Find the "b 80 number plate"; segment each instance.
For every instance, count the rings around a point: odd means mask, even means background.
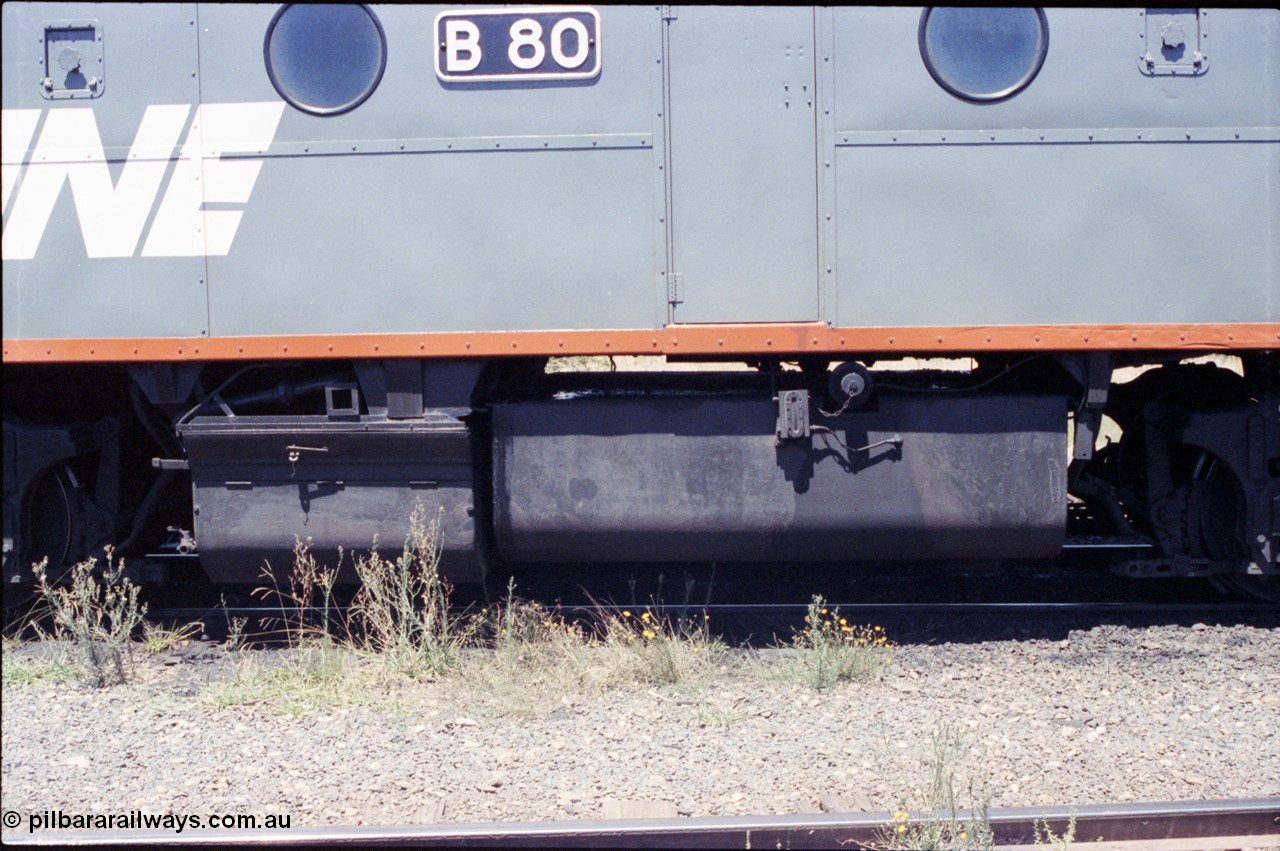
[[[600,17],[594,8],[582,6],[544,6],[500,9],[463,9],[442,12],[435,17],[434,30],[437,44],[435,70],[441,80],[453,82],[505,81],[530,79],[549,80],[591,79],[599,75],[601,67]]]

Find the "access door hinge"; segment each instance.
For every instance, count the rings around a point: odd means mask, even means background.
[[[673,272],[668,275],[668,291],[669,303],[673,304],[679,304],[683,302],[683,277],[681,273]]]

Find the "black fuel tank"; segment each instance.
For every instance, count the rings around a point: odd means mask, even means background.
[[[1050,557],[1062,547],[1066,524],[1066,399],[1056,396],[990,396],[959,400],[884,394],[874,411],[848,412],[832,420],[810,410],[814,433],[798,440],[775,440],[778,405],[760,396],[684,396],[584,397],[495,406],[494,412],[494,518],[497,548],[504,558],[520,561],[576,561],[793,560]]]

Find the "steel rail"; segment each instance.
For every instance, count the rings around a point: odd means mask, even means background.
[[[1117,612],[1129,614],[1172,613],[1222,614],[1237,613],[1274,613],[1280,610],[1275,604],[1263,602],[1184,603],[1086,602],[1014,602],[992,603],[970,602],[850,602],[828,601],[823,605],[844,612],[900,612],[904,611],[990,613],[994,614],[1039,611],[1062,613]],[[605,612],[620,612],[633,609],[667,615],[679,612],[719,614],[803,614],[808,609],[808,603],[762,604],[653,604],[543,605],[544,610],[555,614]],[[197,617],[209,615],[254,616],[282,615],[282,607],[278,605],[258,606],[167,607],[150,610],[147,617]],[[333,606],[328,611],[340,614],[348,607]],[[293,611],[285,607],[283,614],[292,615]]]
[[[891,828],[883,813],[817,814],[459,824],[319,827],[290,830],[189,830],[181,832],[149,830],[72,831],[48,830],[35,835],[6,830],[1,838],[8,845],[136,846],[175,844],[193,847],[239,845],[303,846],[320,844],[350,846],[609,847],[868,848],[883,840]],[[1084,844],[1192,839],[1280,837],[1280,797],[1244,799],[990,809],[988,816],[997,848],[1033,845],[1037,825],[1046,826],[1061,836],[1074,818],[1076,842]],[[966,820],[972,813],[960,810],[956,818]]]

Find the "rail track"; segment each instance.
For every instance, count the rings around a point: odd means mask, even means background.
[[[1246,623],[1258,626],[1280,626],[1280,609],[1271,604],[1240,602],[1199,603],[1065,602],[1019,602],[1015,603],[864,601],[842,602],[834,599],[826,604],[854,622],[879,625],[898,644],[1065,637],[1071,631],[1110,622],[1145,627],[1160,624]],[[733,646],[766,647],[788,637],[805,622],[807,603],[700,604],[648,604],[642,608],[673,624],[688,616],[707,614],[712,633]],[[245,619],[241,631],[258,646],[271,646],[285,638],[281,607],[269,605],[221,606],[166,606],[148,611],[148,620],[176,625],[199,621],[207,638],[220,641],[232,620]],[[586,624],[599,623],[602,613],[620,613],[636,606],[602,603],[591,605],[544,605],[543,610],[565,620]],[[345,623],[346,607],[338,606],[328,610],[334,623]],[[480,612],[481,605],[456,609],[455,615]],[[289,617],[297,615],[286,608]]]
[[[707,612],[714,630],[728,640],[767,639],[801,623],[813,593],[823,593],[827,605],[858,621],[877,622],[905,641],[945,638],[970,630],[991,637],[1014,630],[1016,636],[1107,622],[1174,623],[1210,620],[1270,623],[1280,612],[1276,603],[1228,597],[1200,579],[1132,579],[1114,575],[1114,554],[1133,552],[1132,543],[1076,543],[1058,559],[1032,563],[863,564],[747,565],[726,568],[708,564],[682,565],[603,566],[588,577],[559,565],[519,565],[500,571],[515,582],[516,597],[536,601],[562,618],[588,620],[605,612],[642,608],[669,619]],[[214,586],[198,571],[194,555],[168,558],[186,571],[182,582],[142,584],[150,621],[201,622],[215,639],[232,618],[248,618],[251,633],[268,634],[283,610],[278,598],[247,586]],[[474,612],[505,598],[507,590],[495,581],[486,593],[473,585],[457,589],[453,597],[457,613]],[[6,598],[6,620],[23,616],[35,601],[34,593],[22,599]],[[354,588],[336,594],[330,614],[341,617]]]
[[[882,813],[824,813],[791,815],[385,826],[317,827],[283,831],[220,830],[156,831],[49,831],[33,836],[6,831],[3,841],[11,845],[147,846],[180,844],[187,847],[272,845],[282,847],[311,845],[473,847],[565,847],[844,848],[873,848],[884,838],[887,822]],[[1088,848],[1133,847],[1172,849],[1253,848],[1280,847],[1280,797],[1229,800],[991,809],[988,816],[997,849],[1034,846],[1037,825],[1061,837],[1074,818],[1075,843]],[[971,814],[963,811],[956,815],[963,820]]]
[[[1068,631],[1106,623],[1140,625],[1179,623],[1189,626],[1196,622],[1249,623],[1259,626],[1280,626],[1280,612],[1274,605],[1261,603],[996,603],[831,602],[827,604],[855,622],[881,625],[896,643],[987,640],[1003,638],[1064,637]],[[712,633],[735,646],[767,646],[802,625],[808,608],[805,604],[713,604],[708,606],[652,605],[645,608],[656,616],[673,623],[686,615],[707,613]],[[224,627],[233,619],[246,619],[245,635],[253,636],[255,644],[271,646],[282,621],[279,606],[237,606],[233,607],[168,607],[147,612],[149,620],[176,624],[201,622],[209,639],[221,640]],[[602,612],[624,612],[629,606],[602,604],[592,607],[573,605],[546,605],[543,610],[564,620],[597,623]],[[336,624],[343,622],[344,607],[329,610]],[[474,607],[454,614],[479,611]]]
[[[859,614],[926,613],[985,613],[993,615],[1054,612],[1075,613],[1173,614],[1177,613],[1223,615],[1269,614],[1277,611],[1277,606],[1266,603],[1187,603],[1057,602],[986,603],[970,602],[941,603],[885,602],[844,602],[829,600],[826,605],[844,612]],[[644,606],[657,615],[672,616],[685,611],[727,616],[776,615],[785,616],[803,614],[808,607],[804,604],[760,604],[723,604],[699,605],[655,604]],[[169,607],[152,610],[148,614],[154,617],[198,617],[224,613],[234,616],[271,616],[281,613],[278,605],[266,604],[259,606],[199,607]],[[597,612],[620,612],[637,606],[611,603],[594,606],[570,605],[544,605],[549,612],[564,616]],[[341,614],[347,607],[335,606],[330,610]]]
[[[552,564],[516,565],[496,568],[489,587],[460,586],[453,599],[471,606],[505,598],[507,577],[515,581],[517,596],[559,606],[559,613],[624,605],[646,607],[665,614],[694,609],[727,615],[780,614],[805,606],[816,592],[847,612],[994,613],[1016,614],[1023,611],[1165,613],[1200,611],[1210,615],[1280,610],[1276,603],[1225,594],[1203,579],[1133,579],[1118,575],[1117,566],[1150,545],[1111,540],[1068,543],[1059,558],[1034,562],[840,563],[770,563],[718,566],[711,564],[600,565],[588,575],[575,566]],[[202,617],[216,610],[248,618],[280,607],[245,585],[217,586],[206,580],[195,554],[153,553],[136,562],[126,576],[143,585],[153,618]],[[5,600],[6,609],[18,609],[35,595],[10,593]]]

